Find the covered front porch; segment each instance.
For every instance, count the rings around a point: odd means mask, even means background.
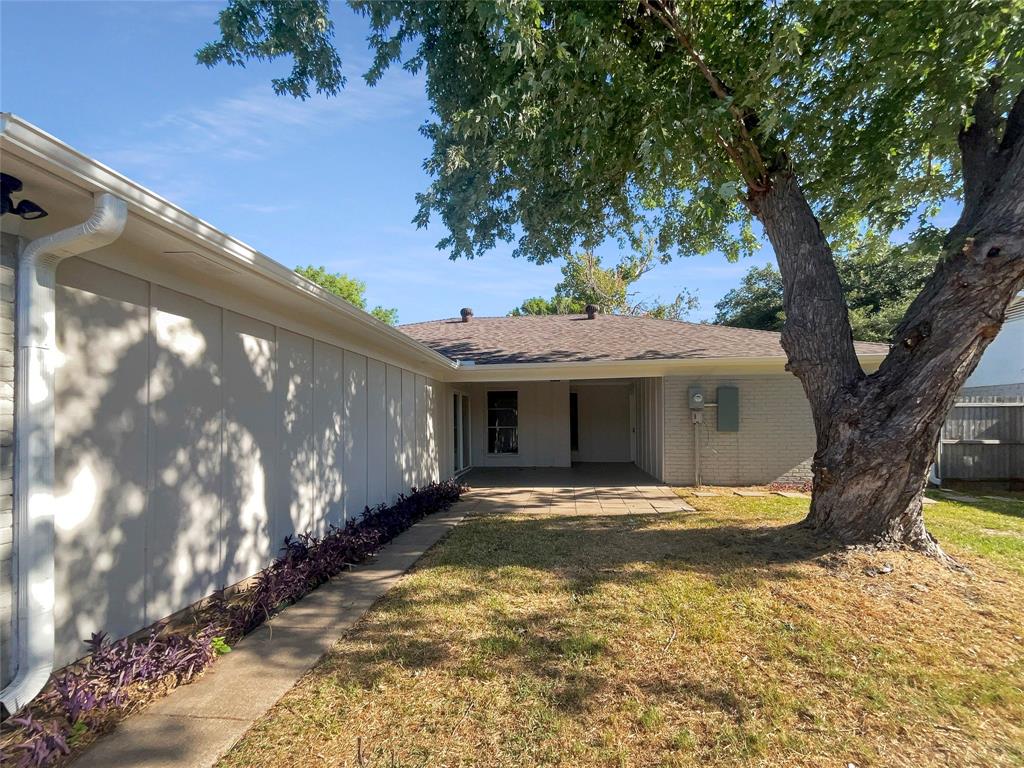
[[[540,484],[573,485],[579,481],[592,486],[618,483],[602,479],[610,476],[632,480],[632,486],[659,481],[663,475],[662,446],[662,378],[634,378],[475,382],[453,385],[450,403],[453,464],[456,474],[472,469],[478,479],[488,476],[482,469],[528,469],[573,470],[573,480],[559,481],[559,472],[542,472],[535,475]],[[585,482],[585,474],[592,474],[595,482]],[[512,475],[493,474],[506,480]]]

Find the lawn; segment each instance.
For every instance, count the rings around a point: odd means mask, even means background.
[[[221,762],[222,766],[818,766],[1021,766],[1024,759],[1024,504],[983,499],[971,506],[947,502],[925,508],[930,528],[970,572],[952,571],[918,555],[826,551],[797,526],[808,502],[797,498],[690,498],[698,513],[622,516],[489,513],[471,517],[422,559],[414,571],[364,618]]]

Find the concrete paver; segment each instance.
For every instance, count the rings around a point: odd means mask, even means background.
[[[570,468],[475,468],[464,478],[473,488],[473,494],[506,500],[518,499],[521,503],[503,510],[530,513],[593,515],[636,515],[683,511],[692,512],[697,511],[677,495],[672,487],[659,483],[633,465],[625,463],[598,464],[577,464]]]

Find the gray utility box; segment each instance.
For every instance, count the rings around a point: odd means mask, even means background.
[[[721,432],[739,432],[739,391],[737,386],[719,386],[716,393],[717,409],[717,430]]]

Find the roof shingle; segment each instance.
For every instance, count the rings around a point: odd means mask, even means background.
[[[592,321],[585,315],[540,315],[513,317],[473,317],[468,323],[456,318],[401,325],[399,329],[415,339],[452,359],[480,364],[536,363],[603,361],[734,358],[784,356],[779,333],[706,324],[700,324],[621,315],[597,315]],[[884,344],[856,342],[857,354],[884,354],[888,348]]]

